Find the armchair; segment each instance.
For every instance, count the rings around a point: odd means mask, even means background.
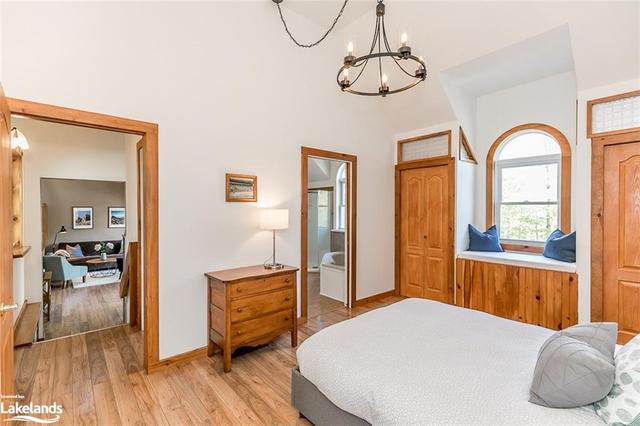
[[[67,282],[73,279],[82,277],[84,283],[86,280],[86,276],[88,272],[88,268],[85,266],[77,266],[71,265],[63,256],[43,256],[43,267],[46,272],[52,272],[52,282],[63,281],[63,288],[66,288]]]

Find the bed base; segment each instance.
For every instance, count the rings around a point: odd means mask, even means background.
[[[317,387],[303,376],[301,374],[298,367],[292,368],[291,391],[291,400],[293,406],[299,411],[301,415],[312,423],[317,426],[359,426],[370,425],[365,420],[343,410],[334,404],[323,394],[319,391]]]

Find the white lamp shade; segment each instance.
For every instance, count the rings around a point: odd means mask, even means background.
[[[288,209],[260,209],[260,228],[267,230],[273,230],[288,229],[288,224],[289,214]]]
[[[19,148],[23,150],[29,150],[29,145],[27,140],[23,133],[18,130],[15,126],[11,131],[11,149]]]

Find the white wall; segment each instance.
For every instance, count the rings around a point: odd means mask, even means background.
[[[4,86],[10,96],[146,120],[159,123],[160,356],[164,358],[206,345],[206,287],[204,271],[261,263],[270,251],[270,232],[257,230],[258,206],[290,208],[290,228],[278,234],[278,253],[283,262],[299,266],[300,217],[300,147],[304,145],[358,155],[358,299],[393,289],[393,178],[391,134],[379,111],[381,100],[345,95],[336,88],[337,41],[330,37],[323,46],[311,50],[295,48],[283,32],[272,2],[161,3],[157,2],[125,3],[90,2],[5,3],[3,26]],[[259,204],[224,203],[224,172],[258,174]],[[321,29],[290,12],[287,17],[301,38],[314,38]]]
[[[24,297],[31,302],[42,301],[41,288],[42,273],[41,212],[41,203],[40,182],[41,178],[91,179],[95,180],[126,181],[123,135],[104,131],[68,126],[33,120],[13,117],[12,125],[16,126],[26,135],[31,148],[23,154],[24,207],[24,244],[33,248],[25,257],[24,268],[25,286]]]

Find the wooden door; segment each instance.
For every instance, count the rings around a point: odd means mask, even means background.
[[[409,297],[420,297],[450,303],[452,286],[450,274],[451,255],[450,218],[451,213],[450,194],[449,165],[439,165],[430,167],[402,170],[400,177],[400,294]]]
[[[9,308],[13,303],[13,265],[12,238],[13,234],[12,225],[12,166],[11,145],[9,132],[10,118],[9,108],[1,86],[0,87],[0,215],[0,395],[13,395],[14,383],[13,358],[13,318],[14,312]],[[0,414],[0,423],[4,415]]]
[[[604,320],[618,322],[619,326],[619,343],[625,343],[640,332],[640,142],[605,146],[604,153],[604,296]]]

